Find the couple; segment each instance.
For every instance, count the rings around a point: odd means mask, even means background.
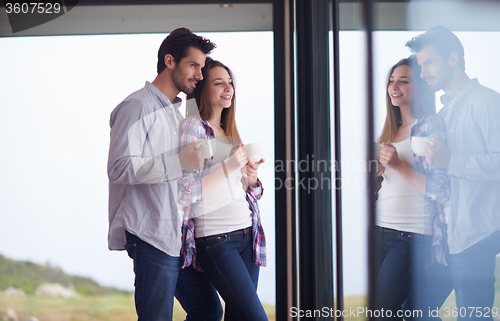
[[[440,308],[453,289],[455,289],[458,319],[491,319],[495,315],[492,310],[495,295],[494,282],[495,259],[500,250],[500,125],[500,95],[478,83],[477,79],[470,79],[465,72],[464,50],[460,41],[448,28],[437,26],[411,40],[406,44],[415,54],[397,63],[390,71],[387,84],[387,117],[379,142],[381,146],[378,175],[383,178],[376,205],[377,209],[378,268],[376,308],[391,312],[384,315],[386,319],[440,318],[436,313],[429,313]],[[427,145],[424,158],[412,153],[410,136],[428,137],[432,143]],[[436,116],[433,93],[442,89],[446,93],[441,99],[445,107]],[[420,313],[415,315],[403,314],[403,310]]]
[[[262,195],[263,189],[256,172],[264,160],[254,163],[247,159],[235,122],[235,95],[231,71],[225,65],[206,56],[216,45],[184,28],[173,30],[161,45],[158,54],[157,76],[152,83],[146,82],[145,87],[129,96],[115,108],[111,115],[110,147],[108,164],[109,188],[109,249],[114,250],[126,250],[133,260],[135,276],[135,304],[139,320],[172,320],[174,294],[187,312],[187,320],[221,320],[223,313],[217,290],[226,302],[225,320],[268,320],[256,292],[260,266],[265,266],[265,238],[261,223],[257,201]],[[188,117],[185,121],[178,110],[181,101],[177,96],[181,90],[196,101],[197,110],[188,110]],[[215,155],[204,159],[205,147],[199,145],[200,139],[215,138],[217,146]],[[231,196],[221,195],[221,191],[230,192]]]

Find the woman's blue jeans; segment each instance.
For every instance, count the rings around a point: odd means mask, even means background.
[[[133,259],[135,276],[135,303],[139,321],[157,321],[172,320],[174,296],[178,275],[181,265],[181,261],[179,257],[172,257],[141,240],[135,235],[126,232],[126,239],[127,243],[125,246],[129,256]]]
[[[267,316],[259,299],[256,292],[258,281],[260,267],[253,262],[252,228],[245,229],[236,231],[229,233],[205,237],[196,239],[196,243],[199,260],[204,271],[226,303],[225,321],[230,321],[235,320],[242,321],[246,320],[253,321],[268,320]]]
[[[432,240],[432,236],[406,232],[385,228],[377,227],[378,255],[376,256],[378,264],[378,274],[376,282],[376,291],[375,306],[378,313],[382,313],[375,319],[382,320],[403,320],[403,315],[402,304],[406,299],[412,287],[418,280],[418,276],[430,262],[431,253],[430,248]]]
[[[179,272],[175,294],[176,298],[180,303],[187,314],[186,321],[222,321],[223,311],[219,296],[216,290],[204,272],[199,272],[190,265]]]

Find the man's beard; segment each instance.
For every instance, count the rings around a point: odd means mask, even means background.
[[[184,76],[180,70],[179,71],[178,66],[175,66],[172,72],[172,79],[174,83],[178,90],[183,92],[187,94],[191,94],[193,92],[194,88],[185,81]]]

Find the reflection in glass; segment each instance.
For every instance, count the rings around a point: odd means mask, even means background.
[[[404,45],[410,40],[435,25],[443,25],[451,29],[461,29],[452,33],[447,28],[436,28],[407,44],[416,55],[417,65],[421,70],[418,75],[429,89],[437,93],[436,102],[439,120],[445,127],[446,140],[424,139],[423,157],[416,149],[412,150],[413,156],[405,163],[428,164],[432,173],[443,171],[449,175],[449,201],[438,193],[434,198],[429,194],[437,180],[427,175],[424,206],[430,206],[432,218],[433,204],[443,208],[443,215],[434,218],[430,235],[426,228],[416,237],[412,238],[408,226],[399,230],[399,238],[417,240],[427,233],[434,241],[423,254],[420,247],[410,255],[409,262],[414,261],[417,267],[410,282],[410,294],[403,305],[393,308],[406,309],[405,319],[410,320],[419,315],[426,317],[440,317],[447,320],[478,317],[490,319],[498,316],[498,297],[496,293],[498,274],[497,255],[500,250],[497,245],[500,228],[498,195],[500,195],[499,152],[500,132],[495,124],[499,123],[500,85],[498,78],[500,67],[496,62],[500,50],[498,26],[494,26],[491,12],[498,12],[498,5],[467,2],[441,3],[432,4],[411,2],[406,13],[411,31],[374,31],[375,83],[375,122],[377,137],[381,133],[386,115],[382,97],[386,92],[383,69],[387,70],[398,60],[413,53]],[[378,195],[377,221],[380,226],[387,218],[387,208],[381,205],[388,199],[384,184],[388,185],[391,181],[387,174]],[[469,19],[455,19],[459,15],[448,14],[440,20],[437,15],[444,10],[460,13]],[[390,233],[396,228],[385,225],[379,236]],[[380,284],[381,295],[391,293]],[[410,220],[412,211],[405,211],[402,215]],[[398,139],[392,139],[392,146],[403,142]],[[445,256],[437,255],[443,248],[447,251]],[[417,273],[422,262],[425,266],[421,273]],[[402,209],[409,204],[403,203],[397,208]],[[419,203],[412,201],[412,208]],[[410,146],[418,144],[416,139]]]

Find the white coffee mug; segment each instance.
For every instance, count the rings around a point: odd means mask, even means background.
[[[209,158],[213,156],[215,154],[216,150],[216,140],[215,138],[211,138],[209,139],[203,139],[198,142],[195,146],[195,149],[197,149],[202,146],[205,148],[203,157],[205,158]]]
[[[244,145],[245,150],[247,154],[247,158],[251,160],[252,162],[256,163],[263,159],[263,147],[261,143],[254,143],[250,144]]]
[[[411,147],[413,152],[418,156],[425,156],[425,150],[427,145],[436,146],[436,145],[433,141],[429,140],[429,137],[422,137],[412,136],[411,139]]]

